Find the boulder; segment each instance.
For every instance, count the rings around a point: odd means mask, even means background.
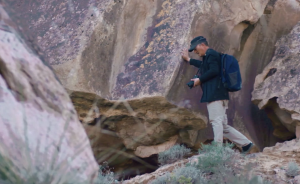
[[[300,21],[293,29],[290,34],[281,37],[276,44],[276,49],[275,54],[271,62],[267,65],[262,73],[255,78],[254,90],[252,93],[252,99],[255,104],[257,104],[260,109],[264,109],[267,111],[268,115],[272,121],[274,128],[274,135],[283,139],[291,139],[297,135],[299,138],[300,114],[300,108],[298,105],[300,102],[299,91],[300,83],[299,85],[300,75],[299,73],[300,69],[300,58],[299,60],[300,52]]]
[[[175,105],[171,104],[162,97],[152,97],[129,100],[109,101],[91,93],[69,91],[70,96],[81,120],[85,127],[92,126],[99,127],[99,130],[105,130],[104,134],[114,135],[121,139],[127,149],[136,150],[136,154],[141,147],[162,144],[167,141],[171,141],[173,146],[176,141],[178,140],[173,137],[179,135],[180,140],[178,142],[183,138],[184,142],[194,145],[191,139],[186,138],[186,136],[180,136],[179,131],[183,131],[190,132],[190,130],[199,130],[205,128],[207,120],[205,117],[198,113],[193,112],[185,108],[179,108]],[[149,156],[166,150],[168,146],[161,146],[166,149],[156,149]],[[98,142],[102,142],[102,139],[95,139],[95,144],[99,146]],[[100,137],[95,134],[95,137]]]
[[[16,26],[11,20],[1,4],[0,7],[0,102],[0,145],[1,167],[6,163],[5,160],[11,160],[11,163],[14,167],[15,174],[25,178],[32,174],[27,172],[38,172],[38,176],[46,176],[42,174],[48,174],[52,177],[52,171],[56,172],[54,179],[67,179],[68,182],[75,182],[68,179],[77,179],[89,180],[97,175],[98,167],[97,162],[95,161],[88,137],[79,121],[75,110],[68,94],[57,79],[51,69],[45,65],[43,61],[31,50],[13,28]],[[68,178],[71,174],[73,178]]]

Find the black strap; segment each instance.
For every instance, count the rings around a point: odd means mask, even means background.
[[[197,73],[195,74],[199,77],[200,77],[202,68],[203,68],[203,62],[205,61],[201,61],[201,65],[198,69]]]
[[[201,75],[200,69],[201,68],[199,68],[196,74],[198,77],[199,75],[200,73]]]

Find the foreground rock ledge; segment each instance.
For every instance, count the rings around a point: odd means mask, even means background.
[[[109,101],[91,93],[69,91],[70,96],[81,121],[85,126],[89,136],[93,136],[89,126],[93,126],[102,130],[102,132],[107,131],[107,136],[114,134],[116,137],[120,138],[127,149],[136,150],[135,155],[142,157],[147,157],[151,155],[141,152],[141,148],[149,150],[153,154],[163,151],[178,142],[187,144],[193,146],[198,135],[198,130],[206,128],[207,124],[207,118],[199,113],[193,112],[185,108],[180,108],[168,102],[164,97],[156,96],[130,100]],[[170,144],[166,145],[162,143],[169,142]],[[178,140],[174,137],[179,137]],[[104,140],[99,139],[100,142]]]
[[[276,44],[277,49],[271,63],[266,67],[262,73],[255,78],[254,90],[252,93],[252,101],[261,109],[265,109],[274,126],[274,135],[285,140],[295,137],[295,135],[300,138],[300,128],[299,130],[300,122],[300,94],[299,96],[300,80],[300,21],[288,35],[282,37]]]

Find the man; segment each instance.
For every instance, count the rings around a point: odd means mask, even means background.
[[[201,103],[207,103],[207,107],[209,116],[210,123],[212,124],[214,135],[214,141],[222,143],[223,141],[223,136],[227,138],[236,144],[242,147],[242,153],[248,153],[254,144],[242,134],[238,131],[232,127],[228,125],[226,111],[228,107],[229,97],[228,91],[225,88],[221,82],[220,76],[221,68],[221,57],[219,53],[209,47],[206,38],[200,36],[195,38],[191,41],[190,50],[183,50],[182,54],[182,58],[187,62],[196,67],[199,68],[201,74],[200,78],[191,79],[194,83],[194,87],[201,85],[203,93],[201,100]],[[203,57],[203,61],[192,59],[188,56],[188,51],[191,52],[193,51],[201,57]]]

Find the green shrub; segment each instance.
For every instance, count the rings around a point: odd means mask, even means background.
[[[247,174],[249,173],[238,175],[231,171],[233,170],[226,170],[222,169],[222,174],[216,174],[208,175],[201,174],[202,172],[194,167],[190,166],[186,166],[188,167],[184,167],[176,169],[171,173],[168,173],[159,177],[150,183],[153,184],[273,184],[269,181],[264,180],[259,176],[255,176],[251,177]]]
[[[271,184],[271,182],[263,180],[260,176],[250,176],[249,174],[252,167],[253,169],[253,164],[248,164],[246,168],[240,166],[236,161],[240,158],[245,159],[238,153],[232,150],[233,144],[228,144],[222,145],[218,143],[214,142],[209,145],[202,145],[202,149],[199,150],[199,154],[198,163],[194,164],[188,164],[184,167],[176,169],[172,172],[159,177],[150,184],[217,184]]]
[[[202,145],[202,150],[198,150],[200,155],[198,159],[198,163],[195,166],[199,169],[207,173],[215,173],[224,170],[223,168],[227,167],[227,168],[234,165],[236,159],[232,159],[238,156],[238,155],[233,149],[232,151],[233,144],[229,144],[227,143],[223,145],[218,144],[220,143],[212,142],[212,144],[206,145]]]
[[[201,184],[206,182],[206,181],[203,175],[201,174],[202,172],[196,168],[191,166],[186,166],[188,167],[184,167],[176,168],[172,173],[168,173],[164,175],[159,177],[150,184]]]
[[[162,165],[169,164],[184,158],[185,156],[190,154],[191,152],[191,150],[187,148],[183,145],[174,145],[174,146],[167,150],[158,154],[158,162]]]
[[[299,175],[299,167],[297,163],[293,162],[289,162],[288,165],[286,172],[287,175],[291,177],[295,177],[295,176]]]

